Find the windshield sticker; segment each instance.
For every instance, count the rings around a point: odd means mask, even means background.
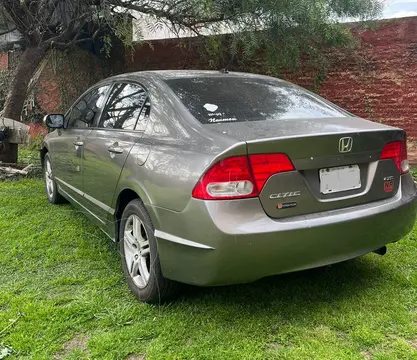
[[[218,106],[214,104],[206,103],[204,106],[205,109],[210,112],[214,112],[219,108]]]

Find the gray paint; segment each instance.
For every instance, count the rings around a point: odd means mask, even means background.
[[[203,125],[196,121],[163,80],[171,77],[234,76],[257,77],[249,74],[221,74],[214,72],[173,71],[126,74],[101,81],[100,85],[124,81],[137,82],[147,90],[151,100],[151,112],[143,131],[107,130],[94,127],[87,129],[59,129],[46,136],[44,146],[51,154],[53,171],[59,183],[61,193],[79,207],[111,237],[116,238],[116,213],[121,195],[127,190],[135,192],[142,199],[155,227],[163,273],[168,278],[193,284],[208,285],[251,281],[264,276],[337,262],[364,254],[401,238],[413,226],[416,215],[416,189],[410,174],[400,176],[393,162],[379,160],[382,148],[387,142],[406,139],[402,130],[352,117],[302,120],[292,119],[273,122],[240,123]],[[229,156],[278,152],[287,153],[297,171],[273,175],[267,182],[259,198],[230,201],[204,201],[193,199],[191,193],[198,180],[210,165]],[[319,192],[318,168],[358,164],[361,170],[362,188],[353,191],[324,195]],[[287,200],[298,202],[296,207],[277,210],[278,201],[269,199],[272,193],[300,191],[300,197]],[[338,141],[345,136],[352,136],[354,143],[352,152],[343,155],[338,152]],[[383,191],[384,177],[393,176],[395,187],[391,194]],[[118,149],[117,153],[109,151],[112,147]],[[101,116],[98,112],[95,124]]]

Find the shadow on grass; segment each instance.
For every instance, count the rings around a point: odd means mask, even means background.
[[[157,306],[160,311],[170,313],[174,312],[187,316],[192,308],[195,314],[202,312],[198,316],[208,316],[221,322],[238,317],[242,314],[267,318],[269,312],[279,313],[284,318],[298,319],[302,317],[309,318],[309,313],[332,310],[338,311],[349,303],[350,311],[360,304],[368,306],[372,310],[372,299],[383,293],[387,288],[400,290],[401,285],[395,283],[395,276],[383,258],[375,254],[370,254],[363,257],[330,266],[264,278],[253,283],[227,286],[202,288],[190,286],[184,286],[180,297],[168,303]],[[107,238],[104,234],[98,231],[96,236],[87,240],[88,248],[98,248],[109,255],[102,258],[111,272],[115,271],[115,257],[119,257],[118,246]],[[114,286],[122,285],[127,293],[128,289],[122,274],[122,269],[120,261],[116,269],[120,272],[120,279]],[[387,256],[391,256],[389,250]],[[70,206],[64,207],[69,210]]]
[[[203,311],[210,311],[216,318],[216,312],[220,310],[223,314],[217,318],[225,320],[224,311],[230,311],[230,322],[235,318],[237,313],[255,316],[267,317],[270,312],[280,313],[283,318],[295,320],[302,318],[307,319],[309,314],[332,310],[340,311],[341,307],[348,305],[352,311],[359,303],[368,302],[368,297],[373,297],[380,292],[391,277],[389,269],[385,268],[382,263],[374,263],[368,258],[359,258],[335,265],[265,278],[253,283],[220,287],[204,288],[186,286],[183,296],[171,303],[168,307],[174,307],[177,311],[186,310],[188,306],[199,308]]]

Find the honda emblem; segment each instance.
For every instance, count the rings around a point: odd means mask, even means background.
[[[353,138],[351,137],[344,137],[339,140],[339,152],[342,153],[346,153],[351,152],[353,145]]]

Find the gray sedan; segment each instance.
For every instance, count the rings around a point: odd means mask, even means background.
[[[287,82],[269,77],[239,73],[192,71],[162,71],[126,74],[104,80],[86,91],[64,115],[54,114],[46,116],[45,121],[51,131],[45,139],[41,151],[47,198],[52,203],[68,201],[84,211],[110,238],[118,243],[124,272],[131,291],[143,302],[157,302],[177,294],[180,283],[208,286],[251,282],[267,276],[317,267],[352,259],[371,252],[384,254],[388,243],[396,242],[410,231],[416,219],[417,203],[416,187],[409,172],[405,131],[358,118],[314,94]]]

